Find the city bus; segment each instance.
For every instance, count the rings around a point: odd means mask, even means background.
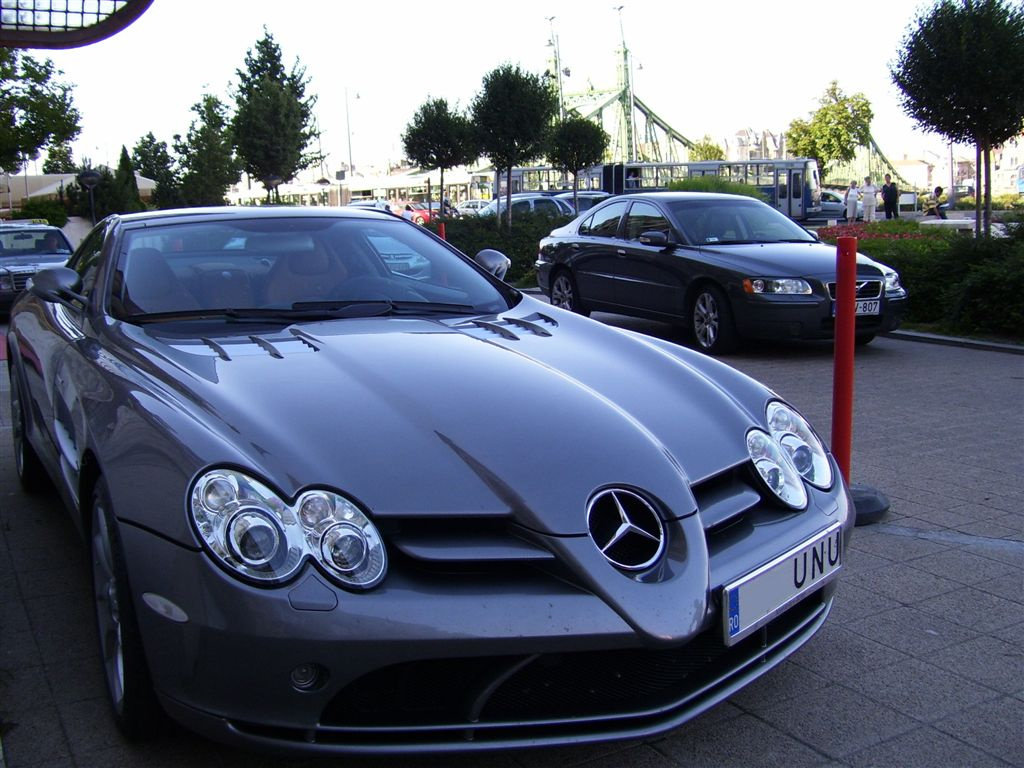
[[[736,182],[754,186],[771,205],[797,221],[812,217],[821,212],[821,185],[817,160],[805,158],[790,159],[735,161],[726,160],[664,163],[644,162],[605,164],[585,169],[579,173],[579,190],[600,190],[613,194],[636,191],[657,191],[667,189],[671,182],[701,176],[714,175]],[[572,176],[549,166],[513,168],[512,191],[562,191],[572,188]],[[505,177],[502,173],[499,179],[495,179],[495,195],[504,194]]]
[[[1024,164],[1021,165],[1016,168],[1016,190],[1019,195],[1024,196]]]

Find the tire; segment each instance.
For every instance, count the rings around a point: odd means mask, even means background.
[[[869,333],[865,334],[855,335],[855,346],[865,346],[871,343],[875,338],[875,333]]]
[[[690,321],[690,330],[694,341],[698,349],[708,354],[715,355],[727,354],[735,349],[738,344],[731,308],[724,294],[717,286],[707,285],[698,289],[691,302],[688,314]]]
[[[23,490],[29,493],[36,493],[49,487],[49,480],[44,466],[28,439],[26,405],[17,380],[12,369],[11,373],[10,392],[11,417],[14,457],[15,466],[19,482]]]
[[[123,554],[108,490],[101,477],[95,487],[92,499],[91,553],[95,612],[103,674],[107,684],[108,698],[118,728],[127,739],[135,741],[153,737],[162,731],[164,718],[153,689],[131,596]]]
[[[549,297],[552,305],[575,312],[584,316],[589,316],[590,312],[583,305],[575,281],[569,271],[563,269],[555,274],[550,286]]]

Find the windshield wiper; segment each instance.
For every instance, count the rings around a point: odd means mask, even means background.
[[[483,313],[471,305],[452,303],[379,300],[355,300],[351,301],[320,301],[298,302],[289,307],[201,309],[139,314],[125,319],[141,324],[189,320],[203,320],[226,319],[231,322],[258,321],[289,323],[300,321],[309,321],[386,316],[443,315],[475,315]]]
[[[471,305],[455,303],[413,301],[401,300],[367,300],[365,301],[346,301],[338,302],[324,301],[295,303],[292,308],[295,311],[308,311],[331,312],[333,317],[368,317],[390,315],[429,315],[442,314],[471,315],[482,314],[477,308]]]

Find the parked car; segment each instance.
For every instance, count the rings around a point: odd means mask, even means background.
[[[352,208],[232,207],[110,216],[96,225],[66,266],[42,270],[14,306],[7,333],[14,464],[26,490],[53,482],[89,546],[103,667],[115,721],[127,736],[144,736],[165,713],[209,737],[257,749],[314,754],[494,749],[640,738],[684,723],[773,668],[814,635],[829,613],[853,524],[851,499],[832,457],[807,421],[769,389],[710,358],[664,341],[610,328],[520,292],[495,277],[509,260],[487,249],[471,260],[421,227],[379,212]],[[386,254],[398,251],[423,259],[416,277],[391,269]]]
[[[73,250],[62,229],[34,220],[0,223],[0,311],[6,311],[36,272],[45,267],[65,263]]]
[[[557,229],[541,241],[536,265],[538,284],[555,305],[582,313],[600,310],[663,320],[687,327],[700,349],[713,354],[729,353],[742,339],[832,339],[834,328],[836,251],[769,205],[745,196],[676,192],[619,195],[594,208],[592,213]],[[908,298],[896,271],[861,254],[858,258],[856,338],[860,344],[870,342],[876,334],[898,328]]]
[[[399,214],[414,223],[419,225],[423,225],[431,221],[432,217],[432,212],[426,203],[411,201],[398,203]]]
[[[457,214],[461,216],[473,216],[478,215],[479,211],[487,205],[491,201],[476,199],[461,201],[455,207]]]
[[[578,209],[573,207],[573,195],[572,191],[559,193],[555,195],[556,199],[562,200],[579,213],[583,213],[599,203],[611,197],[610,193],[594,190],[581,190],[577,192],[577,203]]]
[[[572,205],[554,196],[540,193],[516,193],[511,196],[512,213],[514,217],[518,213],[536,213],[556,217],[573,215]],[[479,215],[486,216],[492,216],[505,210],[506,202],[505,197],[503,196],[489,202],[486,206],[479,211]]]
[[[346,207],[361,208],[367,208],[384,211],[388,213],[395,213],[392,205],[386,201],[381,200],[363,199],[358,200],[353,200],[348,203]]]
[[[817,216],[824,219],[831,219],[842,220],[846,218],[846,207],[843,194],[830,190],[821,190],[821,208],[820,212]],[[856,207],[856,217],[859,221],[863,219],[863,202],[858,200]]]

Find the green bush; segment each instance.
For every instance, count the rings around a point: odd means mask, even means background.
[[[63,204],[55,200],[42,200],[28,199],[23,202],[19,218],[32,219],[46,219],[49,224],[61,228],[65,226],[68,220],[68,214]]]
[[[554,218],[536,213],[513,213],[512,232],[508,232],[503,219],[500,227],[493,216],[479,216],[447,220],[445,224],[447,241],[471,257],[484,248],[492,248],[502,252],[511,259],[512,263],[506,278],[509,283],[520,285],[535,285],[534,266],[538,253],[538,242],[554,229],[563,225],[572,219],[565,217]],[[436,222],[431,222],[427,227],[436,232],[438,228]]]
[[[992,211],[1018,210],[1024,210],[1024,198],[1017,194],[1011,193],[1005,194],[993,195],[992,200]],[[955,209],[959,211],[975,210],[975,199],[972,195],[965,197],[958,197],[956,201]]]
[[[667,188],[671,191],[686,191],[734,194],[751,197],[767,202],[766,197],[755,187],[742,183],[734,182],[720,176],[712,175],[704,175],[671,182]]]

